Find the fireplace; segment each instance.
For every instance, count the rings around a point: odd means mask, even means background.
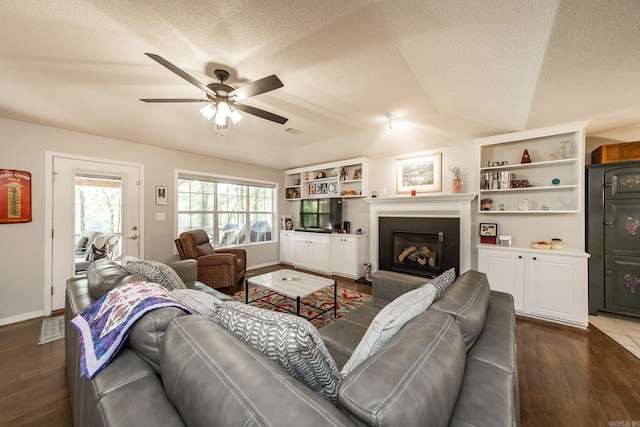
[[[455,268],[458,274],[460,270],[459,218],[401,217],[380,217],[379,222],[379,263],[380,269],[427,277],[435,277],[450,268]]]
[[[370,255],[373,271],[381,270],[392,270],[393,266],[380,261],[380,248],[389,244],[388,233],[380,232],[380,220],[389,217],[399,217],[405,220],[422,219],[455,219],[459,221],[458,236],[456,243],[458,250],[458,274],[463,273],[477,265],[473,249],[474,245],[477,244],[477,232],[472,217],[472,212],[477,211],[477,194],[431,194],[427,195],[366,198],[363,200],[370,205],[370,223],[369,231]],[[445,244],[455,239],[449,237],[446,231],[444,237]],[[444,257],[441,262],[441,270],[446,271],[446,265]],[[404,225],[400,224],[396,229],[405,229]],[[430,229],[419,225],[418,230]]]

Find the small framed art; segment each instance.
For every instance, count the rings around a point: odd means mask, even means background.
[[[156,205],[166,205],[168,204],[167,193],[167,187],[165,186],[156,186]]]
[[[294,228],[294,221],[292,216],[290,215],[282,215],[282,229],[287,230],[293,230]]]
[[[480,223],[479,227],[480,243],[497,244],[497,223]]]

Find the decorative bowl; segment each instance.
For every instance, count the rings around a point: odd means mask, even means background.
[[[541,249],[550,250],[551,248],[551,243],[546,242],[542,241],[537,241],[535,242],[531,242],[531,244],[532,248],[537,249]]]

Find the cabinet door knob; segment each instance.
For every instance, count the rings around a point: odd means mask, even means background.
[[[522,259],[522,256],[520,255],[517,257],[520,259]]]
[[[613,221],[606,221],[605,220],[604,225],[613,225]]]
[[[534,260],[537,260],[537,258],[535,257],[531,258]]]
[[[604,186],[607,188],[612,188],[613,186],[613,184],[611,183],[606,183]]]
[[[613,271],[609,270],[607,270],[606,273],[606,275],[612,275],[613,273]]]

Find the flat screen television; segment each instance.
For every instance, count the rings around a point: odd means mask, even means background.
[[[338,198],[328,198],[322,199],[302,200],[300,206],[300,223],[302,229],[328,231],[340,231],[342,223],[342,199]]]

